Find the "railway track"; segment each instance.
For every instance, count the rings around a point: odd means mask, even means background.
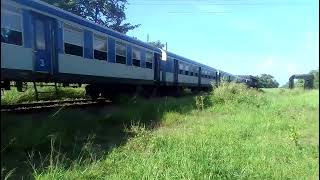
[[[1,112],[33,112],[49,110],[54,108],[65,107],[83,107],[96,106],[100,106],[107,105],[111,103],[111,101],[104,99],[98,99],[97,101],[93,101],[88,99],[79,99],[77,100],[73,100],[47,101],[39,102],[25,103],[9,105],[1,105]]]

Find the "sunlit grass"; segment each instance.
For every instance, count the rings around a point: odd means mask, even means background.
[[[54,87],[39,87],[37,88],[39,92],[47,92],[45,93],[39,93],[39,99],[42,100],[61,100],[70,99],[81,98],[85,98],[85,89],[83,88],[61,87],[58,88],[58,93],[57,95]],[[33,87],[30,87],[23,92],[18,92],[15,87],[8,91],[5,91],[3,95],[1,95],[1,104],[4,105],[10,104],[25,103],[29,102],[36,101],[35,91],[34,91]]]
[[[125,131],[133,135],[123,144],[110,150],[92,148],[95,141],[91,140],[84,144],[84,152],[82,160],[76,159],[69,165],[61,158],[55,165],[48,168],[36,168],[31,175],[36,179],[319,179],[318,171],[319,135],[318,131],[319,125],[319,90],[313,90],[306,91],[300,90],[277,89],[260,92],[250,89],[246,89],[243,85],[226,84],[216,89],[213,93],[196,97],[172,98],[166,98],[154,100],[130,99],[127,103],[107,114],[97,111],[97,120],[90,120],[96,117],[87,118],[88,122],[81,125],[70,122],[74,126],[69,126],[62,132],[68,132],[72,134],[72,128],[85,129],[90,127],[92,133],[98,134],[96,138],[109,138],[98,132],[111,130],[110,124],[126,124]],[[74,117],[85,116],[86,112],[80,113]],[[102,152],[103,156],[97,157],[95,155]],[[59,131],[58,125],[55,130]]]

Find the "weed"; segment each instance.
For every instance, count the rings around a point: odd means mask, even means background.
[[[196,105],[196,106],[198,110],[203,110],[204,108],[204,97],[202,96],[197,96],[195,97]]]
[[[289,130],[290,134],[289,133],[290,138],[294,143],[296,147],[300,149],[302,148],[299,142],[299,135],[297,130],[295,126],[294,125],[290,125],[292,126],[289,126]]]

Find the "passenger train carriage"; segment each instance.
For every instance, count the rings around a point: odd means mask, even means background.
[[[86,89],[88,94],[95,98],[100,94],[111,95],[116,92],[122,92],[135,91],[138,86],[150,91],[155,88],[159,88],[163,91],[175,91],[185,87],[205,90],[210,88],[212,83],[218,85],[221,77],[231,81],[240,78],[230,74],[196,62],[170,52],[159,49],[148,44],[94,23],[48,4],[38,0],[1,0],[1,82],[11,81],[44,82],[81,83],[88,84]]]

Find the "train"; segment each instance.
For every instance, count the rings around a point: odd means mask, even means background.
[[[177,94],[184,88],[189,88],[193,91],[208,91],[214,86],[218,86],[222,80],[241,82],[250,84],[251,78],[237,76],[159,48],[85,19],[46,3],[39,0],[1,0],[1,87],[9,90],[11,81],[20,82],[41,82],[74,83],[86,84],[86,93],[94,99],[101,96],[112,97],[119,93],[133,93],[138,91],[147,94],[159,92],[163,94]]]

